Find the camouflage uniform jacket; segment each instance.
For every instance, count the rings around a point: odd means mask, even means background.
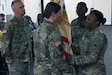
[[[79,44],[81,40],[84,33],[86,32],[87,28],[86,29],[85,24],[83,25],[81,25],[77,17],[76,19],[75,19],[71,22],[71,26],[72,38],[72,45],[73,53],[75,54],[79,54]]]
[[[97,28],[92,31],[89,31],[89,30],[85,33],[82,39],[82,42],[80,44],[80,55],[74,55],[72,59],[71,58],[71,63],[76,65],[77,68],[76,69],[77,74],[75,75],[106,75],[104,61],[104,55],[107,48],[107,38],[104,33],[103,33],[98,29],[100,28]]]
[[[35,75],[62,75],[62,72],[66,71],[68,68],[68,66],[65,60],[65,57],[63,55],[63,50],[61,40],[61,36],[58,30],[59,29],[56,29],[55,25],[52,23],[45,20],[37,29],[36,31],[36,35],[34,37],[34,48],[35,60],[35,64],[34,69]],[[58,45],[55,44],[60,44]]]
[[[3,53],[6,59],[13,59],[15,61],[20,61],[27,62],[29,61],[31,57],[30,58],[31,54],[31,51],[30,53],[31,49],[31,45],[30,32],[29,34],[30,30],[28,26],[28,24],[24,19],[20,20],[19,20],[15,17],[13,17],[13,19],[9,21],[6,25],[4,30],[5,32],[3,35],[3,40],[2,38],[3,44],[3,51],[4,51]]]

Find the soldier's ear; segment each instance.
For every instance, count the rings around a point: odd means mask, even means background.
[[[96,25],[98,25],[99,27],[100,23],[99,20],[98,22],[97,20]]]
[[[54,16],[55,14],[56,13],[52,12],[51,16]]]

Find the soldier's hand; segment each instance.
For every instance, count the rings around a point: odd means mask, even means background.
[[[75,57],[71,55],[71,56],[68,57],[68,62],[70,65],[74,65],[75,63],[74,58]]]
[[[72,55],[70,54],[65,51],[64,52],[65,57],[67,64],[69,60],[69,57]]]
[[[8,64],[12,64],[13,62],[13,60],[11,59],[6,59],[6,63]]]
[[[69,56],[68,61],[68,63],[74,67],[75,68],[77,68],[78,67],[75,62],[74,57],[75,56]]]

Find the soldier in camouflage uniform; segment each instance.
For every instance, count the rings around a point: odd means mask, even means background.
[[[99,26],[104,24],[106,21],[106,20],[103,16],[103,15],[100,11],[96,10],[92,10],[94,11],[91,11],[87,18],[86,23],[86,25],[88,29],[86,33],[84,35],[80,44],[80,53],[79,55],[75,55],[70,58],[69,63],[75,66],[76,70],[76,75],[106,75],[106,73],[104,61],[104,55],[107,48],[107,38],[104,33],[99,30]]]
[[[83,35],[87,29],[85,25],[85,21],[87,17],[85,14],[87,13],[88,9],[85,3],[83,2],[79,2],[76,9],[76,12],[78,16],[78,18],[74,19],[71,23],[72,39],[72,46],[73,52],[75,55],[79,53],[79,42],[80,42]]]
[[[3,52],[5,59],[6,57],[6,62],[8,65],[9,71],[9,75],[29,75],[29,70],[28,72],[29,64],[30,60],[31,62],[32,57],[31,44],[30,31],[28,23],[23,17],[25,13],[24,5],[22,1],[21,3],[21,0],[16,0],[14,1],[13,1],[11,6],[14,13],[14,17],[7,23],[4,29],[3,40],[2,38],[3,44],[3,51],[5,52]]]
[[[57,20],[61,15],[61,10],[60,12],[61,7],[57,3],[51,2],[49,3],[48,3],[46,7],[43,15],[45,18],[45,19],[41,25],[40,24],[36,31],[36,35],[34,37],[34,51],[35,57],[34,70],[34,74],[37,75],[65,75],[67,73],[68,75],[72,75],[69,72],[70,66],[66,63],[65,58],[63,52],[61,37],[61,36],[57,28],[55,27],[54,22],[58,21]]]

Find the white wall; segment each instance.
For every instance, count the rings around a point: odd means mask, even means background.
[[[75,18],[77,17],[76,11],[76,7],[78,3],[82,1],[86,3],[88,8],[88,10],[87,14],[88,14],[90,10],[89,10],[92,6],[93,8],[93,1],[91,0],[70,0],[72,1],[65,0],[66,9],[68,14],[68,17],[70,22]]]
[[[24,0],[25,7],[26,11],[26,15],[32,16],[31,17],[34,22],[37,22],[37,14],[40,13],[41,13],[41,0]]]
[[[44,9],[46,5],[46,4],[51,1],[49,0],[44,0]]]
[[[112,18],[111,20],[112,16],[111,17],[112,13],[111,10],[112,10],[111,6],[112,4],[111,0],[64,0],[65,2],[65,6],[67,11],[68,17],[70,22],[75,18],[77,17],[76,10],[76,6],[78,2],[82,1],[86,3],[89,10],[90,10],[91,7],[95,7],[94,8],[99,10],[103,12],[104,16],[108,19],[107,20],[106,24],[111,24]],[[31,17],[34,22],[37,22],[37,14],[41,12],[41,0],[23,0],[25,5],[26,13],[26,15],[32,16]],[[11,7],[11,4],[12,0],[0,0],[0,12],[3,12],[7,15],[13,14]],[[44,0],[44,6],[45,8],[46,4],[51,0]],[[4,6],[4,12],[2,9],[2,5],[1,7],[2,3]],[[6,2],[6,3],[3,2],[7,1]],[[88,12],[87,15],[89,12],[88,10]]]
[[[68,1],[70,0],[65,0],[66,7],[69,18],[70,22],[72,22],[70,21],[77,17],[76,11],[76,7],[78,2],[82,1],[86,3],[88,8],[88,12],[87,15],[90,11],[91,6],[92,7],[96,9],[101,11],[104,15],[104,16],[107,20],[106,24],[109,25],[111,24],[111,0],[74,0]]]
[[[6,15],[13,14],[13,12],[11,6],[12,0],[6,0],[5,7],[6,5],[5,9],[5,13],[8,14]]]
[[[4,13],[5,11],[5,0],[0,0],[0,13]]]
[[[37,14],[41,12],[41,2],[40,1],[42,0],[23,0],[25,5],[26,13],[26,15],[32,16],[31,17],[34,22],[37,22]],[[0,14],[2,12],[6,14],[7,18],[5,18],[9,20],[9,18],[11,18],[13,14],[11,7],[11,4],[13,0],[0,0]],[[2,5],[6,6],[4,8],[4,12],[2,9]],[[6,1],[6,2],[5,3],[5,1]]]
[[[88,8],[88,10],[87,15],[90,11],[90,8],[94,8],[101,11],[104,15],[105,18],[107,18],[107,20],[106,24],[108,25],[109,24],[110,26],[111,22],[111,0],[63,0],[65,1],[65,5],[67,12],[69,20],[69,22],[70,22],[75,18],[77,17],[76,10],[77,3],[82,1],[86,3]],[[49,2],[51,0],[44,0],[44,2],[45,4]],[[45,5],[44,4],[44,6],[45,6]]]
[[[0,0],[0,13],[4,13],[6,16],[5,15],[6,19],[5,21],[7,21],[9,18],[11,14],[13,14],[11,7],[11,4],[12,0]],[[7,17],[7,15],[8,15],[8,16]]]
[[[94,8],[100,10],[104,15],[104,16],[107,20],[106,24],[111,24],[111,0],[94,0]]]
[[[65,2],[65,6],[67,13],[69,21],[70,22],[75,18],[77,17],[76,11],[76,7],[78,2],[82,1],[86,3],[89,10],[92,6],[93,8],[93,0],[64,0]],[[45,8],[46,4],[51,0],[44,0],[44,6]],[[89,12],[89,11],[88,10],[88,12]]]

